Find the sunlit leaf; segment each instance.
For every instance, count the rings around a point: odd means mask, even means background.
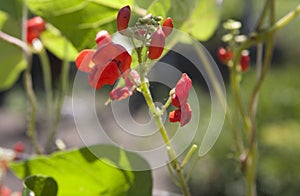
[[[16,81],[18,79],[20,74],[26,67],[22,50],[18,47],[7,42],[1,39],[0,40],[0,52],[1,50],[0,57],[1,61],[0,68],[0,91],[10,88]],[[6,13],[7,19],[3,25],[1,30],[6,33],[12,36],[19,38],[21,37],[21,1],[16,0],[8,1],[0,0],[0,10],[2,10]]]
[[[28,176],[37,174],[54,177],[58,185],[58,195],[131,195],[135,196],[142,195],[151,195],[152,187],[152,182],[151,171],[130,171],[133,164],[145,165],[143,166],[149,169],[149,166],[145,160],[135,154],[127,152],[116,147],[108,145],[97,145],[95,146],[87,147],[66,152],[59,152],[49,156],[38,156],[27,161],[16,162],[11,164],[10,167],[17,176],[21,178],[25,178]]]

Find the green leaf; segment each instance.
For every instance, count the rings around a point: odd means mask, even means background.
[[[130,0],[126,1],[120,1],[88,0],[54,0],[50,1],[30,0],[25,0],[30,10],[36,14],[42,16],[46,21],[50,23],[62,32],[62,34],[68,38],[78,50],[86,48],[91,48],[95,46],[94,40],[97,32],[100,30],[104,29],[112,33],[116,32],[116,24],[115,22],[117,14],[119,8],[123,7],[124,5],[132,3]]]
[[[219,13],[218,6],[216,1],[206,0],[165,0],[163,1],[155,1],[149,8],[149,13],[156,15],[160,15],[164,17],[172,17],[174,24],[174,28],[184,31],[188,33],[194,37],[199,40],[204,41],[210,38],[214,32],[217,27],[219,20]]]
[[[2,27],[3,26],[7,19],[7,14],[5,13],[6,12],[0,11],[0,31]]]
[[[0,70],[0,91],[5,90],[11,87],[16,81],[19,77],[20,73],[26,68],[26,64],[24,58],[22,50],[18,47],[7,42],[1,39],[0,40],[0,52],[1,50],[0,57],[1,61]],[[19,38],[21,37],[21,1],[13,0],[8,2],[4,0],[0,0],[0,10],[3,10],[7,15],[7,19],[1,30],[6,33],[12,36]]]
[[[30,175],[37,174],[51,176],[55,179],[58,185],[58,195],[131,195],[135,196],[142,195],[151,195],[152,187],[152,178],[150,170],[144,171],[131,171],[131,168],[137,168],[137,165],[145,168],[149,168],[148,164],[144,159],[133,153],[127,152],[111,145],[97,145],[95,146],[87,147],[70,151],[55,153],[48,157],[46,156],[38,156],[27,161],[11,163],[10,167],[17,176],[21,178],[25,178]]]
[[[23,196],[31,196],[33,191],[35,196],[55,196],[57,195],[58,187],[56,182],[52,177],[48,177],[39,175],[33,175],[35,176],[30,176],[25,179],[24,181]]]
[[[53,27],[51,28],[50,24],[49,26],[48,24],[47,30],[42,33],[40,37],[44,46],[52,53],[57,57],[62,60],[67,57],[67,60],[71,61],[75,61],[78,52],[74,46],[65,38],[61,35],[59,31]]]

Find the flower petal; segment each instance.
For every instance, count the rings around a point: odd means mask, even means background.
[[[137,71],[136,70],[132,70],[131,69],[130,74],[132,78],[135,82],[135,83],[139,84],[141,83],[140,81],[140,77]],[[129,77],[126,77],[125,79],[125,83],[126,87],[128,87],[130,89],[135,86],[134,84]]]
[[[84,50],[82,50],[78,55],[75,62],[76,64],[77,69],[83,72],[87,72],[87,73],[91,72],[92,68],[91,63],[92,58],[95,53],[95,51],[94,50],[86,49]]]
[[[189,91],[192,86],[192,82],[188,75],[185,73],[183,73],[181,78],[176,85],[175,89],[175,93],[177,97],[180,104],[181,105],[185,104],[187,101],[189,93]]]
[[[125,48],[122,46],[121,45],[110,42],[110,43],[103,45],[97,50],[92,59],[93,62],[97,65],[104,66],[108,64],[108,62],[109,62],[116,58],[120,55],[127,52]],[[130,56],[129,53],[128,55]]]
[[[180,125],[183,126],[187,124],[191,119],[191,115],[192,111],[189,104],[187,103],[185,103],[185,104],[181,106],[180,111],[181,109]]]
[[[176,110],[175,110],[169,113],[169,116],[170,122],[179,122],[181,117],[181,113],[180,109]]]
[[[93,88],[98,89],[102,87],[102,86],[106,84],[113,85],[118,78],[119,78],[121,74],[118,66],[116,62],[115,61],[111,61],[108,65],[105,66],[95,65],[91,72],[89,76],[89,83]]]
[[[113,89],[110,93],[109,95],[112,100],[116,100],[121,101],[119,100],[125,99],[130,96],[132,95],[132,91],[129,90],[128,87],[120,87]]]

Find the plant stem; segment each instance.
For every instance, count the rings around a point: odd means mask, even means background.
[[[167,132],[161,119],[161,116],[157,113],[159,113],[156,108],[153,101],[151,94],[147,85],[144,81],[141,85],[141,92],[142,92],[148,106],[159,129],[161,135],[166,146],[167,147],[173,168],[176,171],[180,187],[185,196],[189,196],[190,195],[187,183],[183,174],[183,171],[178,161],[173,147],[168,136]]]
[[[40,57],[44,81],[45,93],[46,99],[47,117],[46,115],[47,121],[47,131],[50,131],[52,122],[53,114],[52,104],[53,99],[52,84],[52,79],[51,68],[48,56],[45,49],[43,48],[42,50],[38,52],[39,57]]]
[[[36,131],[35,127],[36,119],[36,115],[37,103],[35,93],[33,89],[31,72],[32,54],[29,48],[26,44],[27,31],[26,30],[26,23],[28,12],[27,7],[25,3],[23,3],[22,18],[22,40],[18,40],[17,38],[9,37],[12,42],[10,42],[18,46],[23,50],[26,64],[27,64],[23,77],[23,81],[26,93],[28,97],[30,105],[31,110],[30,108],[29,115],[30,113],[28,128],[27,133],[29,137],[34,149],[37,154],[41,154],[41,151],[38,144],[36,137]]]
[[[54,118],[54,122],[52,128],[49,133],[48,136],[46,147],[46,152],[51,152],[51,148],[56,135],[59,122],[61,118],[61,111],[63,104],[65,95],[68,88],[69,74],[69,66],[68,53],[69,49],[66,41],[65,43],[65,55],[62,63],[62,67],[60,81],[60,91],[59,91],[56,103]]]

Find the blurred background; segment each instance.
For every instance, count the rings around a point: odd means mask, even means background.
[[[300,100],[300,31],[300,16],[277,33],[273,60],[268,74],[261,90],[258,106],[259,157],[258,166],[258,195],[298,195],[300,191]],[[210,153],[200,160],[190,180],[190,184],[193,195],[243,195],[245,189],[241,172],[234,153],[231,131],[226,121],[224,127],[218,140]],[[26,152],[32,152],[26,133],[27,99],[20,78],[16,84],[10,89],[0,92],[0,147],[12,148],[17,141],[26,142]],[[218,47],[223,45],[221,38],[224,33],[222,23],[230,18],[241,21],[243,25],[242,33],[247,34],[253,30],[255,23],[262,9],[264,1],[256,0],[224,0],[220,6],[221,18],[220,24],[212,37],[208,40],[201,43],[205,46],[217,63],[227,86],[228,86],[228,74],[227,67],[221,64],[216,57]],[[71,92],[71,83],[62,112],[63,117],[60,123],[58,137],[64,140],[68,148],[76,147],[84,145],[77,134],[72,115]],[[209,96],[205,94],[203,80],[197,75],[193,75],[193,70],[183,70],[189,73],[197,89],[201,89],[201,101],[199,101],[201,108],[201,119],[210,119],[204,114],[210,114],[208,106]],[[256,79],[255,66],[255,54],[256,48],[250,48],[251,67],[242,80],[243,96],[247,97]],[[166,168],[161,168],[154,172],[154,189],[177,192],[176,188],[170,182]],[[33,75],[34,87],[37,91],[39,100],[43,100],[43,89],[41,72],[38,58],[33,59]],[[280,18],[299,4],[299,0],[276,0],[276,16]],[[171,52],[161,60],[165,62],[178,62],[174,65],[180,69],[180,65],[189,63]],[[61,61],[49,52],[54,79],[60,71]],[[38,115],[37,129],[39,130],[40,142],[44,144],[43,137],[43,111],[39,110]],[[21,182],[9,175],[4,179],[4,183],[20,186]],[[71,78],[75,76],[77,70],[73,64],[70,70]],[[106,88],[98,94],[105,97],[110,88]],[[166,89],[155,90],[159,98]],[[139,97],[135,95],[132,99],[139,101]],[[231,94],[228,92],[229,100]]]

